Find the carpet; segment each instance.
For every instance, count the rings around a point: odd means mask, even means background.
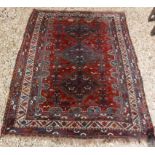
[[[137,138],[148,137],[153,137],[153,128],[147,107],[144,94],[141,77],[137,65],[137,61],[129,35],[124,13],[73,12],[41,11],[34,10],[29,20],[22,45],[18,55],[11,85],[9,98],[4,119],[2,134],[39,135],[62,136],[68,137],[89,138],[116,137],[133,137]]]

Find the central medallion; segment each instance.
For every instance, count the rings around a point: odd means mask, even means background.
[[[99,60],[100,56],[90,48],[83,44],[80,44],[80,43],[68,49],[63,52],[63,58],[69,61],[78,66],[82,66],[86,64],[86,63],[93,62],[97,60]]]
[[[82,40],[89,36],[90,34],[94,32],[94,29],[88,25],[84,24],[76,24],[78,25],[74,25],[67,27],[66,26],[65,32],[72,37],[76,39],[77,43],[77,44],[63,51],[61,55],[63,58],[64,59],[70,62],[76,66],[76,71],[62,80],[61,85],[61,87],[66,94],[73,97],[77,99],[78,103],[81,103],[84,98],[91,94],[91,92],[95,90],[98,85],[98,84],[95,78],[89,73],[85,73],[84,69],[83,71],[84,66],[88,64],[93,63],[96,61],[100,60],[100,56],[99,52],[95,51],[87,45],[82,42]]]
[[[66,77],[68,78],[65,78],[61,84],[62,89],[69,95],[70,95],[76,98],[80,102],[88,95],[93,91],[95,90],[98,85],[97,81],[90,75],[87,74],[82,72],[83,71],[78,71],[72,74],[73,75]]]
[[[65,29],[65,32],[69,33],[67,34],[77,39],[78,40],[82,40],[87,37],[92,33],[95,32],[95,29],[92,28],[85,24],[78,24],[70,26]]]

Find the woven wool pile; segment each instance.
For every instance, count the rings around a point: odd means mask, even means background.
[[[155,23],[148,23],[148,18],[151,8],[45,8],[52,10],[80,10],[85,11],[83,10],[90,11],[124,11],[126,14],[129,29],[131,38],[138,58],[138,63],[141,73],[143,80],[146,97],[147,102],[152,119],[152,120],[155,125],[155,103],[154,105],[155,99],[154,95],[155,89],[155,64],[153,63],[155,58],[154,54],[155,48],[154,42],[155,38],[154,38],[149,35],[152,27]],[[2,125],[2,121],[6,103],[9,91],[9,88],[16,57],[22,41],[23,35],[27,21],[33,8],[0,8],[0,23],[1,21],[0,30],[0,75],[0,101],[1,105],[0,114],[0,126]],[[87,140],[71,139],[59,138],[37,137],[31,137],[9,136],[5,136],[0,139],[0,146],[146,146],[145,142],[142,141],[140,144],[136,141],[127,142],[120,140],[109,141],[104,139],[96,140]]]

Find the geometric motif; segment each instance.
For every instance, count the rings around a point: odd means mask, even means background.
[[[91,28],[87,26],[89,25],[86,25],[82,24],[82,26],[79,22],[78,24],[72,26],[72,25],[66,28],[65,31],[71,36],[75,38],[77,39],[75,40],[82,40],[86,37],[87,37],[96,30],[95,29],[91,29]]]
[[[63,52],[63,58],[68,60],[73,63],[77,66],[82,66],[86,64],[87,62],[96,61],[99,59],[99,53],[97,56],[97,53],[93,52],[93,50],[88,47],[87,47],[84,45],[79,44],[75,46],[70,48]]]
[[[136,57],[129,34],[124,13],[82,12],[64,12],[52,11],[34,10],[32,13],[27,25],[22,45],[17,58],[9,96],[2,130],[2,134],[37,135],[43,135],[71,137],[86,138],[121,137],[133,137],[137,138],[146,137],[153,137],[153,127],[145,99],[142,81],[137,64]]]
[[[65,91],[66,91],[70,94],[77,98],[80,103],[82,99],[83,99],[85,95],[87,95],[94,90],[97,86],[97,82],[88,75],[85,74],[80,71],[79,71],[75,73],[74,73],[69,77],[66,78],[68,79],[64,79],[64,80],[61,85],[62,85],[63,89],[65,89]]]

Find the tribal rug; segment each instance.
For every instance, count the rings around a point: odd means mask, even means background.
[[[28,22],[21,47],[18,54],[10,88],[10,92],[3,123],[2,134],[29,135],[41,135],[84,138],[89,138],[120,137],[127,138],[131,137],[138,138],[153,138],[153,127],[146,103],[140,73],[137,64],[137,60],[129,34],[124,13],[113,12],[66,12],[52,11],[34,10],[31,15]]]

